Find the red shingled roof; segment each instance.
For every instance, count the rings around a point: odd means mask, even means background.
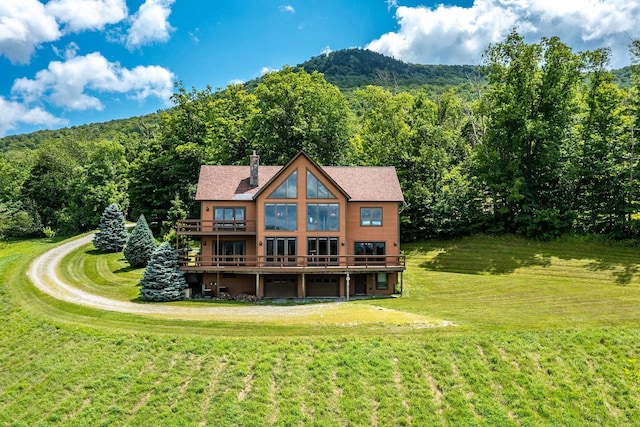
[[[259,166],[259,186],[254,188],[249,187],[249,166],[229,166],[203,165],[201,169],[196,195],[196,201],[213,200],[249,200],[284,167],[281,166]],[[345,192],[351,196],[350,201],[392,201],[403,202],[404,200],[396,172],[394,167],[364,167],[328,166],[322,168]]]

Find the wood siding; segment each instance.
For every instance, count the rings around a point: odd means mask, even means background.
[[[265,283],[272,287],[272,295],[277,295],[278,276],[282,278],[283,287],[292,288],[294,284],[283,279],[295,277],[295,293],[298,298],[317,296],[345,297],[359,295],[386,295],[394,293],[399,287],[400,271],[404,270],[404,257],[397,258],[388,265],[383,260],[367,265],[358,264],[363,261],[355,255],[355,242],[385,242],[385,256],[394,257],[400,255],[398,201],[349,201],[350,195],[328,175],[307,157],[303,155],[297,157],[277,173],[270,175],[270,179],[263,187],[256,190],[254,200],[202,200],[200,222],[187,225],[177,234],[188,235],[201,239],[201,253],[185,261],[181,268],[201,277],[203,286],[211,287],[211,283],[217,283],[218,288],[212,290],[214,297],[217,290],[222,288],[233,294],[256,294],[256,274],[258,274],[258,297],[265,297]],[[265,207],[267,203],[289,204],[294,202],[297,206],[296,216],[297,230],[265,230]],[[327,204],[339,204],[339,230],[308,230],[307,207],[308,203]],[[295,265],[286,263],[279,267],[265,263],[266,238],[296,238]],[[314,260],[304,258],[308,255],[307,238],[336,238],[338,251],[336,264],[318,265]],[[244,208],[247,227],[228,227],[214,223],[215,208]],[[246,263],[239,256],[235,265],[228,265],[226,254],[217,254],[214,249],[223,242],[241,242],[245,244]],[[297,198],[268,198],[289,176],[297,170]],[[307,198],[307,171],[311,172],[336,198]],[[361,226],[361,208],[382,208],[382,226]],[[379,271],[386,272],[388,289],[376,289],[377,275]],[[349,182],[352,189],[371,184],[358,180]],[[348,291],[346,285],[346,271],[350,271],[350,282]],[[356,274],[360,284],[356,292]]]

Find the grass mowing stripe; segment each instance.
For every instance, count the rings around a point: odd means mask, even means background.
[[[273,374],[273,378],[276,398],[279,403],[277,417],[273,418],[274,425],[322,425],[323,421],[318,408],[328,404],[334,398],[331,394],[318,392],[317,386],[319,381],[329,381],[323,370],[322,372],[315,368],[317,364],[324,365],[332,353],[326,352],[321,352],[317,347],[333,341],[333,337],[325,340],[297,340],[293,339],[279,343],[273,349],[281,360],[281,369]]]
[[[116,423],[120,420],[128,420],[127,425],[135,425],[130,420],[139,417],[140,413],[148,409],[154,396],[159,394],[163,395],[168,386],[163,386],[163,381],[168,378],[178,360],[186,356],[182,352],[177,354],[162,353],[153,359],[153,364],[146,369],[144,375],[140,376],[122,369],[118,374],[116,380],[122,383],[118,396],[110,402],[105,402],[105,409],[100,424],[106,425]]]
[[[128,424],[134,426],[143,424],[152,417],[162,420],[172,420],[179,425],[186,425],[194,422],[195,415],[187,412],[182,405],[177,406],[171,404],[182,397],[181,391],[189,377],[189,369],[186,364],[190,363],[192,354],[188,353],[182,353],[180,358],[174,358],[166,369],[161,374],[156,376],[156,382],[151,389],[153,391],[140,408],[131,419]]]
[[[244,388],[239,392],[238,397],[239,406],[242,410],[241,425],[255,425],[264,424],[268,420],[270,415],[269,410],[271,403],[269,399],[269,392],[271,373],[271,367],[275,361],[276,355],[275,351],[262,351],[253,362],[253,364],[244,379]]]
[[[228,367],[228,356],[225,354],[218,357],[218,363],[212,365],[213,369],[212,369],[208,383],[204,391],[202,398],[200,409],[201,418],[198,425],[201,426],[213,425],[214,419],[208,419],[209,408],[216,403],[213,400],[213,395],[218,386],[220,374]]]
[[[276,380],[277,377],[281,375],[283,361],[281,356],[276,352],[275,359],[270,367],[268,390],[268,407],[267,405],[268,416],[266,419],[267,423],[266,424],[270,426],[274,425],[279,418],[280,410],[278,403],[277,395],[280,389],[280,386]]]
[[[423,362],[425,355],[423,351],[419,347],[411,346],[405,346],[398,350],[397,359],[394,374],[400,376],[397,379],[402,390],[402,404],[407,406],[407,425],[442,425],[443,421],[438,414],[442,412],[439,410],[440,400],[439,391],[435,385],[435,383],[426,370]]]
[[[176,394],[169,402],[168,407],[173,413],[178,409],[190,417],[189,423],[194,424],[198,416],[193,414],[196,407],[193,403],[196,399],[197,395],[194,390],[202,390],[199,379],[202,379],[202,366],[209,361],[210,354],[203,354],[197,355],[193,354],[189,354],[184,371],[189,371],[188,376],[182,378],[182,382],[176,390]],[[190,410],[188,406],[193,406]]]
[[[43,419],[43,414],[47,413],[52,405],[60,401],[68,391],[78,382],[82,383],[88,378],[96,375],[94,367],[89,363],[94,357],[90,354],[80,353],[81,358],[70,368],[64,355],[69,351],[76,351],[75,343],[71,341],[66,343],[62,342],[58,345],[52,345],[46,354],[41,354],[33,363],[32,367],[28,368],[30,372],[47,372],[42,378],[33,378],[32,385],[29,390],[25,390],[12,402],[18,415],[13,417],[18,421],[23,421],[28,425],[33,425]]]
[[[219,381],[219,386],[214,393],[212,399],[216,404],[209,407],[210,415],[213,420],[224,420],[224,422],[217,425],[242,425],[243,410],[242,405],[238,398],[245,387],[245,380],[250,374],[250,369],[255,363],[255,358],[259,351],[257,348],[250,348],[256,343],[240,342],[235,351],[229,355],[229,362],[225,370],[221,373]]]
[[[303,362],[304,370],[299,373],[299,381],[307,384],[305,396],[301,396],[292,391],[288,392],[285,398],[289,395],[295,396],[304,420],[309,424],[315,424],[320,423],[324,420],[333,418],[337,420],[342,419],[342,413],[338,404],[343,395],[343,389],[338,385],[336,360],[328,355],[336,355],[337,351],[334,340],[321,343],[308,343],[309,347],[305,349],[299,344],[298,350],[312,355],[308,360]],[[287,382],[282,390],[289,390],[294,385]],[[290,365],[297,362],[287,356]],[[288,416],[296,415],[288,407]],[[323,399],[312,399],[312,396],[323,396]]]

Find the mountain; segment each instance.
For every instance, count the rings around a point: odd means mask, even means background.
[[[317,71],[324,74],[325,80],[337,86],[344,92],[349,92],[356,88],[368,85],[377,85],[389,88],[404,90],[426,86],[447,87],[464,85],[469,83],[469,79],[476,79],[481,77],[480,67],[472,65],[423,65],[406,63],[390,57],[366,49],[345,49],[314,57],[297,66],[309,72]]]

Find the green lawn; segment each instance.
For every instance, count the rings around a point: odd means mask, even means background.
[[[477,237],[404,247],[409,255],[404,281],[405,297],[348,303],[356,311],[362,306],[381,307],[452,322],[458,326],[441,328],[389,322],[302,324],[210,320],[176,321],[98,311],[56,301],[34,290],[23,274],[34,255],[58,243],[42,240],[0,243],[0,425],[36,426],[41,425],[166,425],[170,426],[337,425],[636,425],[640,415],[640,289],[637,271],[640,259],[635,248],[572,239],[544,244],[510,237]],[[87,246],[66,258],[60,271],[88,288],[112,297],[132,299],[139,270],[130,271],[117,255],[97,255]]]

